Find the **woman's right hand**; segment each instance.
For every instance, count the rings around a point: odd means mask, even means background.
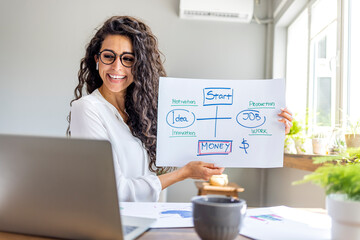
[[[200,161],[192,161],[187,164],[183,167],[179,169],[180,174],[184,180],[185,179],[189,178],[196,179],[200,179],[208,181],[212,175],[221,175],[224,170],[225,169],[221,167],[217,167],[212,163],[208,163]]]
[[[207,163],[200,161],[192,161],[187,164],[183,167],[172,172],[166,173],[158,176],[161,183],[162,189],[164,189],[173,184],[180,181],[184,180],[188,178],[198,179],[202,179],[208,181],[212,175],[221,175],[224,170],[224,168],[218,167],[211,163]]]

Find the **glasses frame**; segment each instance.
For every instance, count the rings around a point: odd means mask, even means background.
[[[120,61],[123,66],[127,68],[131,68],[133,65],[132,63],[132,66],[128,66],[124,65],[122,58],[122,56],[128,54],[128,55],[132,55],[135,59],[135,55],[134,54],[129,52],[125,52],[121,54],[118,54],[113,51],[114,50],[105,49],[104,50],[99,52],[98,55],[98,57],[102,63],[106,65],[110,65],[114,63],[115,62],[117,57],[119,57]],[[115,56],[114,60],[110,63],[106,63],[102,60],[101,55],[105,51],[113,53]]]

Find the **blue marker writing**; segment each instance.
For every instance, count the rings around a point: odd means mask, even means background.
[[[189,111],[185,109],[175,109],[168,112],[168,114],[166,116],[166,121],[168,125],[174,128],[186,128],[192,125],[195,121],[195,117],[194,113]]]
[[[203,91],[203,106],[216,105],[232,105],[233,103],[233,89],[229,88],[204,88]]]
[[[236,115],[236,120],[238,124],[246,128],[256,128],[262,126],[266,121],[266,116],[262,116],[258,110],[248,109],[247,109],[238,113],[237,117]]]
[[[248,154],[247,151],[247,150],[249,147],[250,145],[246,142],[248,141],[243,138],[243,140],[241,144],[243,145],[238,147],[242,149],[244,149],[245,153]]]
[[[207,155],[228,155],[232,150],[232,140],[199,140],[198,143],[198,156]]]

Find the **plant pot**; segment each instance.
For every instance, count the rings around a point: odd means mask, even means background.
[[[305,139],[301,139],[302,138],[298,139],[294,139],[295,145],[296,150],[297,154],[305,154],[306,152],[306,148]]]
[[[285,139],[284,148],[284,153],[287,153],[292,154],[296,153],[295,144],[294,140],[290,137],[286,137]]]
[[[331,235],[333,239],[360,239],[360,201],[355,201],[347,200],[345,195],[341,194],[331,194],[327,196],[326,201],[327,209],[328,213],[332,220]]]
[[[360,147],[360,134],[345,134],[345,138],[346,144],[348,148],[353,148]]]
[[[326,145],[327,147],[327,139],[323,138],[314,138],[312,139],[313,153],[315,154],[326,155],[327,150]]]

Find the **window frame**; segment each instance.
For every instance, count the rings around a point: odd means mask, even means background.
[[[310,90],[310,84],[312,84],[310,67],[311,49],[311,8],[318,0],[304,1],[306,0],[298,0],[293,2],[287,1],[290,4],[283,4],[283,10],[276,9],[274,12],[281,13],[274,16],[274,22],[273,29],[274,35],[273,40],[272,77],[274,78],[287,77],[286,69],[287,61],[286,57],[287,47],[287,35],[288,27],[300,16],[303,11],[308,11],[308,50],[307,73],[307,94],[306,103],[307,109],[313,109],[310,105],[313,94]],[[337,20],[336,58],[335,60],[336,64],[335,93],[334,122],[332,123],[332,127],[342,127],[345,123],[346,117],[349,112],[348,81],[349,68],[348,64],[349,58],[347,51],[349,45],[346,35],[349,31],[348,27],[349,19],[348,8],[349,0],[337,0]],[[308,134],[312,134],[314,131],[311,124],[311,117],[309,111],[307,111],[305,122]],[[284,62],[279,62],[275,61],[281,57],[285,57]],[[277,51],[282,48],[282,49],[285,54],[278,54]],[[286,35],[282,33],[286,31]]]

